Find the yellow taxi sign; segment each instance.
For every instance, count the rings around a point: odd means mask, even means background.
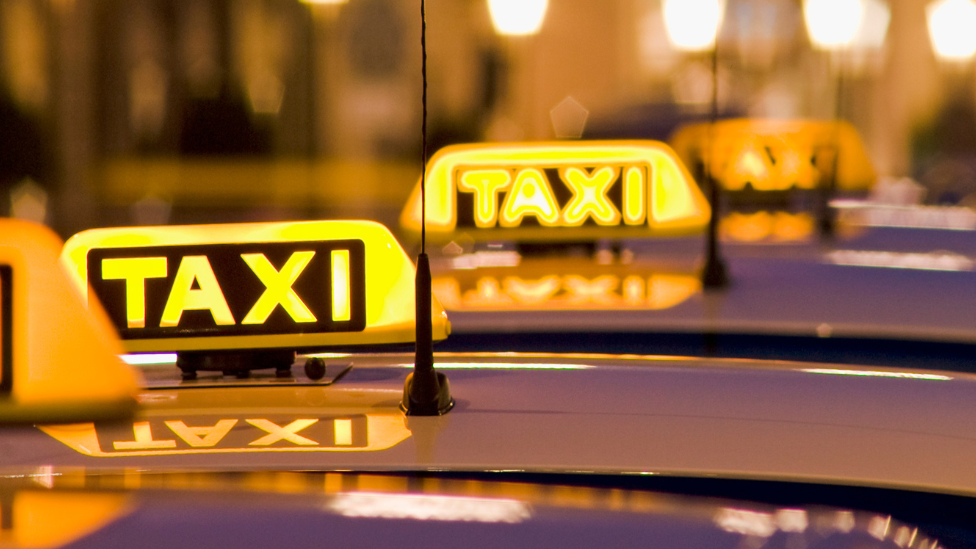
[[[414,341],[414,266],[386,227],[369,221],[318,221],[103,229],[86,231],[69,239],[61,256],[81,287],[87,285],[104,306],[129,352],[195,351],[240,349],[307,348],[405,343]],[[450,325],[440,303],[432,301],[434,339],[446,339]]]
[[[869,188],[877,178],[862,141],[856,129],[846,121],[780,120],[769,119],[735,119],[720,121],[714,124],[700,123],[683,126],[676,131],[670,140],[671,146],[688,166],[708,161],[711,174],[726,190],[741,191],[749,187],[758,191],[784,191],[792,189],[813,189],[825,184],[825,178],[836,170],[836,188],[843,190],[860,190]]]
[[[683,164],[666,144],[650,141],[570,141],[482,145],[457,145],[442,149],[427,163],[427,236],[443,238],[462,231],[476,239],[550,240],[696,233],[703,229],[711,213],[708,203]],[[421,196],[419,182],[401,215],[401,227],[418,233],[421,223]]]
[[[96,301],[87,309],[68,275],[57,262],[62,243],[55,234],[43,226],[3,218],[0,222],[0,422],[47,422],[80,421],[126,417],[135,411],[139,376],[118,357],[123,350],[104,312]]]

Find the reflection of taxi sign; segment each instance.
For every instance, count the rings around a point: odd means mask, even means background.
[[[117,357],[122,348],[102,309],[96,305],[86,310],[67,273],[58,266],[57,259],[62,243],[49,229],[20,221],[0,220],[0,422],[90,421],[94,419],[125,417],[135,411],[138,376]]]
[[[83,232],[69,240],[61,257],[82,283],[88,285],[109,314],[130,352],[140,352],[345,346],[412,342],[414,337],[414,267],[385,226],[365,221],[302,222],[101,229]],[[434,338],[444,339],[449,331],[446,316],[437,302],[433,302]]]
[[[490,145],[467,145],[447,147],[433,157],[427,166],[427,235],[434,237],[464,232],[476,239],[546,240],[638,236],[693,233],[702,229],[709,218],[709,206],[689,173],[667,145],[650,141],[597,142],[578,141]],[[418,183],[401,216],[401,226],[412,231],[419,231],[421,220],[421,195]]]
[[[398,411],[389,413],[376,412],[363,415],[321,416],[314,413],[297,416],[261,416],[253,413],[239,417],[196,415],[187,418],[180,415],[154,416],[131,423],[95,423],[68,425],[51,425],[40,428],[46,433],[84,455],[99,457],[112,457],[219,453],[294,452],[367,452],[387,449],[407,439],[411,433],[405,426],[403,414]]]
[[[672,147],[687,165],[692,166],[709,160],[711,173],[725,189],[732,191],[744,190],[748,187],[758,191],[783,191],[791,189],[814,189],[824,184],[834,171],[836,153],[836,188],[843,190],[868,189],[875,180],[875,174],[860,137],[854,127],[847,122],[788,120],[737,119],[721,121],[712,126],[706,123],[688,125],[679,129],[670,140]]]
[[[518,276],[503,269],[471,270],[458,270],[449,275],[434,277],[433,292],[449,311],[624,310],[661,310],[677,306],[701,291],[700,278],[691,275],[647,272],[630,267],[601,271],[580,266],[568,270],[554,268],[547,270],[544,265],[523,269]]]
[[[0,501],[0,516],[4,519],[0,531],[0,546],[7,548],[53,548],[66,546],[91,534],[125,516],[135,509],[130,495],[120,492],[87,492],[79,490],[28,489],[6,490]],[[41,487],[50,488],[63,473],[55,473],[42,467],[40,471],[29,476]]]

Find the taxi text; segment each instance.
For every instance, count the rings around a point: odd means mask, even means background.
[[[475,226],[481,228],[518,227],[529,217],[545,227],[578,227],[589,221],[601,226],[629,225],[634,226],[643,224],[647,216],[647,166],[605,166],[588,169],[573,167],[549,170],[535,167],[526,167],[515,170],[500,168],[463,168],[456,174],[458,193],[471,195],[473,201],[471,214]],[[560,184],[554,188],[550,179],[556,179]],[[467,215],[459,210],[459,219],[464,219]]]
[[[360,241],[330,242],[202,245],[123,249],[94,249],[88,255],[89,278],[92,288],[124,338],[187,336],[199,332],[203,335],[218,335],[362,330],[365,324],[365,301],[363,247]]]

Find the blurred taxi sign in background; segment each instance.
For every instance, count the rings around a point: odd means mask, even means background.
[[[120,360],[122,348],[103,309],[94,301],[86,308],[70,277],[57,262],[62,242],[50,229],[27,222],[4,219],[0,221],[0,422],[51,422],[84,421],[127,417],[135,410],[138,375]]]
[[[706,200],[683,164],[667,145],[652,141],[575,141],[485,145],[459,145],[444,148],[432,157],[427,167],[427,237],[446,239],[463,232],[476,240],[554,241],[657,235],[693,234],[703,229],[711,213]],[[401,227],[418,234],[421,227],[421,196],[419,182],[401,215]]]
[[[698,123],[681,127],[671,137],[670,144],[687,166],[701,166],[708,162],[711,175],[725,190],[785,191],[793,189],[815,189],[829,184],[827,178],[835,177],[835,188],[843,191],[868,190],[877,178],[862,141],[855,128],[846,121],[775,120],[769,119],[734,119],[721,121],[714,124]]]
[[[308,348],[406,343],[414,341],[414,266],[388,230],[378,223],[363,221],[324,221],[102,229],[86,231],[71,238],[61,256],[81,287],[89,284],[91,293],[102,302],[130,352],[203,351],[239,349]],[[436,299],[432,304],[434,338],[443,340],[450,331],[446,315]]]

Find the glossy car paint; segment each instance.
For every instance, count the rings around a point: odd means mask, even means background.
[[[187,470],[273,470],[498,471],[634,473],[798,481],[843,485],[884,487],[969,495],[976,494],[976,428],[972,421],[976,377],[962,373],[861,368],[776,362],[637,357],[510,355],[437,355],[437,363],[450,378],[457,407],[444,417],[404,417],[398,407],[411,355],[335,356],[327,361],[354,367],[331,386],[301,378],[278,380],[266,373],[238,387],[182,388],[175,365],[146,367],[148,380],[159,367],[172,379],[142,393],[143,409],[134,423],[149,423],[153,441],[168,441],[158,451],[98,457],[138,438],[133,425],[85,425],[43,429],[53,433],[97,431],[99,448],[74,448],[36,427],[5,429],[0,440],[0,472],[34,472],[40,463],[57,470],[137,468],[148,471]],[[337,439],[300,445],[283,438],[263,447],[250,444],[271,433],[262,419],[283,427],[298,419],[326,421],[348,420],[352,430],[360,429],[362,416],[381,418],[383,445],[335,448]],[[163,424],[181,420],[186,427],[213,427],[220,420],[237,420],[227,436],[237,437],[237,445],[216,453],[190,447]]]

